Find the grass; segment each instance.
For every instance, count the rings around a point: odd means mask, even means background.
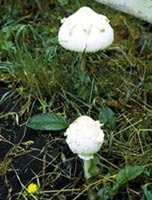
[[[86,199],[91,188],[95,192],[94,196],[98,199],[110,200],[127,199],[133,200],[137,199],[150,200],[152,196],[152,186],[151,181],[152,161],[152,128],[152,91],[152,52],[151,25],[143,21],[103,6],[91,0],[81,1],[51,1],[38,0],[33,2],[19,1],[8,1],[1,1],[0,14],[1,20],[0,39],[0,78],[1,84],[0,115],[0,140],[2,153],[0,167],[1,182],[0,199],[25,199],[74,199]],[[98,154],[100,172],[87,185],[84,180],[81,161],[76,155],[72,154],[65,143],[63,131],[35,131],[26,127],[27,120],[36,113],[45,113],[54,112],[64,116],[71,122],[80,115],[86,114],[104,123],[105,141],[101,150]],[[58,44],[57,37],[61,19],[71,14],[83,5],[88,5],[94,10],[107,16],[110,20],[115,32],[115,41],[107,50],[86,55],[86,71],[79,70],[79,58],[77,53],[65,50]],[[30,183],[36,183],[38,188],[36,193],[29,193],[27,189]],[[124,176],[126,165],[130,173]],[[130,168],[130,166],[140,167],[142,168]]]

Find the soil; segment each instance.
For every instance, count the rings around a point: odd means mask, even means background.
[[[40,182],[42,186],[46,190],[58,190],[64,187],[68,184],[72,184],[72,177],[75,177],[77,173],[77,184],[81,185],[83,184],[82,171],[78,168],[82,165],[77,157],[72,157],[74,158],[69,160],[65,158],[74,156],[68,155],[70,151],[66,151],[68,147],[66,147],[64,138],[59,133],[53,132],[54,133],[34,131],[26,127],[25,123],[27,119],[23,116],[18,125],[16,119],[17,114],[20,110],[23,103],[23,101],[18,102],[16,94],[10,96],[10,97],[0,103],[0,109],[1,113],[0,118],[0,148],[1,152],[0,157],[0,200],[7,200],[24,199],[19,197],[19,193],[32,182],[36,183]],[[7,86],[5,84],[1,84],[0,89],[0,95],[1,97],[8,92]],[[53,199],[53,200],[61,198],[60,195],[53,197],[56,194],[52,194],[49,198],[40,197],[39,199]],[[11,90],[10,94],[14,93]]]
[[[8,98],[8,99],[0,104],[1,115],[0,122],[0,146],[1,150],[0,159],[1,163],[0,164],[0,176],[1,174],[0,183],[0,199],[5,200],[22,189],[21,183],[25,185],[31,180],[33,176],[33,171],[37,174],[40,170],[42,163],[38,159],[34,159],[30,156],[35,156],[42,159],[43,154],[38,151],[42,148],[45,143],[45,141],[43,138],[37,137],[36,133],[29,130],[24,126],[20,126],[16,124],[15,113],[17,114],[17,111],[19,111],[21,104],[15,104],[16,100],[16,97]],[[1,98],[8,91],[7,87],[3,84],[1,84],[0,93]],[[33,150],[26,149],[25,145],[23,145],[27,140],[29,144]],[[19,178],[16,177],[18,173]]]
[[[64,167],[61,161],[61,153],[62,155],[64,150],[66,153],[66,145],[63,145],[63,140],[56,137],[57,133],[40,132],[31,130],[26,127],[25,123],[19,122],[19,125],[17,125],[16,117],[22,106],[23,102],[17,103],[17,96],[10,95],[5,101],[1,101],[0,106],[1,113],[0,118],[0,152],[1,150],[0,159],[0,200],[4,200],[9,199],[14,200],[18,198],[18,193],[22,191],[23,187],[27,187],[28,183],[40,181],[48,189],[58,189],[63,187],[69,178],[63,177],[61,175],[57,177],[58,172]],[[1,83],[0,93],[1,99],[6,92],[9,92],[6,85]],[[71,167],[70,160],[66,166],[67,167]],[[24,116],[23,119],[18,120],[25,122]],[[52,176],[51,172],[54,172],[54,176]],[[13,94],[12,90],[9,94]],[[52,181],[49,179],[55,179]]]

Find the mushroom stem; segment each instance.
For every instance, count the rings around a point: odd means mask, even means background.
[[[91,166],[91,159],[87,160],[83,160],[84,164],[83,168],[84,166],[84,174],[86,179],[86,183],[88,183],[88,181],[92,176],[90,172],[89,174],[89,170]],[[88,194],[88,199],[91,200],[95,200],[96,198],[95,199],[96,194],[94,194],[93,190],[90,188],[89,187]]]
[[[89,173],[89,169],[91,165],[91,159],[89,160],[83,160],[84,164],[83,166],[84,168],[84,174],[87,181],[90,177],[91,178],[92,175]]]

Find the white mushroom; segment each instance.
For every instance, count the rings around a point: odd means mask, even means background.
[[[93,159],[94,156],[100,149],[104,140],[104,134],[100,127],[101,127],[101,125],[99,121],[96,121],[89,117],[84,115],[77,118],[69,127],[64,134],[66,137],[67,135],[66,141],[68,145],[72,152],[78,154],[78,155],[84,162],[84,169],[86,178],[90,178],[90,173],[89,175],[88,169],[90,165],[90,160]]]
[[[73,14],[67,18],[64,18],[61,22],[63,23],[62,24],[59,30],[58,36],[58,40],[61,45],[62,46],[66,49],[73,51],[80,52],[94,52],[107,48],[113,42],[114,38],[114,33],[112,28],[109,23],[109,21],[106,16],[97,13],[90,8],[88,7],[82,7],[77,11]]]

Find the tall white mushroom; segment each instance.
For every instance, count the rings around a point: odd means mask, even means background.
[[[78,155],[84,162],[84,171],[86,179],[90,178],[92,176],[91,175],[88,170],[90,166],[91,162],[91,159],[93,159],[95,154],[99,151],[101,147],[104,140],[104,134],[100,127],[101,127],[101,125],[99,121],[96,121],[89,117],[84,115],[77,118],[69,127],[64,134],[66,137],[67,135],[66,141],[68,145],[72,152],[78,154]]]
[[[110,26],[108,18],[106,16],[97,13],[90,8],[88,7],[83,7],[70,16],[61,20],[62,24],[59,30],[58,36],[58,40],[62,47],[69,50],[79,52],[95,52],[99,50],[102,50],[108,47],[113,42],[114,38],[114,32],[111,26]]]

